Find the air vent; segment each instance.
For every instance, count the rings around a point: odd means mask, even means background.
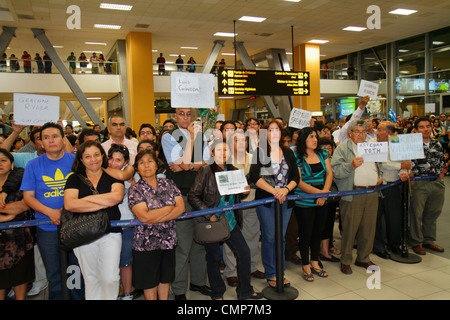
[[[260,34],[256,33],[255,35],[263,37],[268,37],[272,35],[274,34],[268,33],[258,33]]]
[[[30,15],[20,14],[16,16],[20,19],[29,20],[34,20],[34,16]]]
[[[136,23],[135,28],[147,28],[150,26],[147,24],[137,24]]]

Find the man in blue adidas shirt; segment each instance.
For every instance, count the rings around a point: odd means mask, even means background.
[[[61,299],[61,290],[59,249],[57,227],[60,222],[61,211],[63,206],[64,196],[64,189],[65,183],[68,177],[72,172],[72,164],[75,157],[74,154],[65,152],[63,139],[64,134],[61,126],[55,123],[46,123],[41,129],[41,140],[46,153],[28,162],[26,166],[22,182],[21,189],[23,192],[24,200],[35,212],[35,219],[46,219],[50,218],[51,224],[42,225],[37,227],[37,242],[45,265],[47,277],[49,281],[49,300],[56,300]],[[78,290],[72,290],[72,298],[82,298],[77,295],[83,294]],[[77,264],[76,257],[74,261],[73,256],[69,252],[69,264]]]

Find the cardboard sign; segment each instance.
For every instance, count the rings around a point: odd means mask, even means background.
[[[388,142],[366,142],[362,143],[357,143],[357,150],[358,156],[363,157],[364,162],[388,162],[388,153],[389,151]]]
[[[15,124],[20,125],[36,125],[41,126],[48,122],[56,122],[59,120],[60,102],[59,96],[52,96],[18,93],[14,93],[14,116]]]
[[[421,133],[414,133],[412,134],[402,134],[390,137],[389,144],[390,160],[395,161],[400,161],[416,159],[421,159],[425,158],[423,144],[423,139]]]
[[[215,104],[215,80],[213,74],[203,74],[179,72],[171,72],[171,103],[173,108],[208,108],[206,109],[214,108]]]
[[[357,95],[361,97],[368,96],[373,100],[376,100],[378,95],[379,84],[377,83],[372,82],[364,80],[361,80],[359,90]]]
[[[289,121],[289,126],[292,127],[296,128],[301,129],[305,127],[309,127],[310,125],[310,121],[312,116],[312,112],[310,111],[305,110],[297,108],[293,108],[291,111]]]

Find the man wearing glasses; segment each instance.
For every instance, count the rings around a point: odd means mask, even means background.
[[[351,274],[352,270],[350,266],[352,259],[352,252],[355,239],[357,240],[357,254],[355,265],[366,268],[374,264],[370,260],[369,254],[372,250],[375,236],[377,218],[378,202],[378,192],[370,192],[372,193],[343,196],[339,203],[341,212],[342,225],[341,258],[341,271],[345,274]],[[335,151],[331,160],[334,179],[339,190],[344,191],[373,188],[380,184],[382,180],[380,176],[379,164],[372,162],[364,162],[362,157],[357,156],[357,143],[361,143],[366,141],[367,131],[368,126],[366,121],[359,119],[349,122],[349,139],[338,146]]]
[[[210,157],[207,141],[202,131],[201,122],[196,121],[192,121],[192,110],[188,108],[177,108],[175,114],[175,118],[177,125],[170,131],[162,136],[161,142],[164,154],[170,169],[166,173],[166,177],[173,180],[181,192],[185,203],[186,212],[193,211],[187,200],[187,195],[194,180],[198,169],[208,161]],[[176,221],[178,242],[175,253],[176,257],[176,262],[175,279],[171,286],[176,300],[185,300],[190,273],[190,291],[199,291],[199,292],[205,295],[209,295],[211,291],[206,285],[207,280],[206,253],[203,245],[196,243],[193,239],[193,234],[194,228],[193,219],[182,219]],[[190,264],[190,272],[188,267]]]
[[[137,153],[137,143],[131,140],[125,138],[125,134],[127,127],[124,118],[118,115],[114,115],[109,118],[108,125],[109,136],[109,140],[102,143],[102,146],[107,154],[112,144],[125,145],[128,149],[130,156],[130,160],[129,164],[132,165],[134,164],[134,160]]]

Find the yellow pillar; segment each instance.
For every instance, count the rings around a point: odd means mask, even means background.
[[[220,113],[224,114],[225,118],[225,120],[231,120],[230,117],[230,112],[233,108],[234,110],[234,100],[232,99],[218,99],[219,102],[218,109],[220,112]]]
[[[127,67],[128,87],[129,99],[130,127],[137,132],[142,123],[146,123],[155,124],[154,98],[153,73],[152,63],[149,61],[149,57],[152,57],[152,34],[141,32],[131,32],[126,36]]]
[[[294,96],[294,107],[310,111],[321,111],[320,98],[320,46],[317,44],[311,44],[307,43],[294,47],[294,71],[305,71],[310,72],[310,96]]]

